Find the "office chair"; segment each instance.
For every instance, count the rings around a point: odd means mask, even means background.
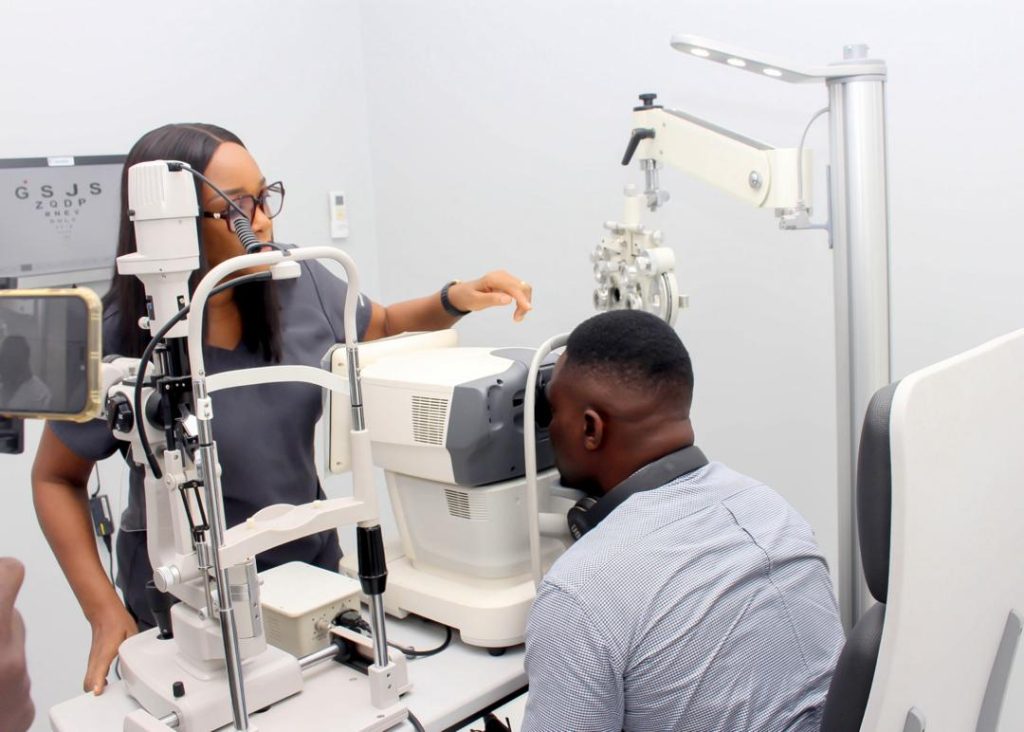
[[[890,411],[897,384],[893,383],[881,389],[871,398],[864,420],[858,456],[856,483],[857,523],[862,563],[868,587],[876,602],[854,625],[842,650],[828,690],[820,730],[824,732],[860,732],[878,657],[884,620],[889,579],[892,490],[890,447]]]

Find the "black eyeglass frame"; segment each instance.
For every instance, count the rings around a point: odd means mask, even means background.
[[[245,213],[244,201],[249,198],[252,202],[252,208],[248,215],[250,224],[254,224],[256,212],[259,207],[269,219],[275,218],[283,209],[285,194],[285,188],[282,181],[277,181],[263,187],[258,196],[247,194],[227,199],[229,206],[223,211],[216,212],[206,211],[201,211],[202,217],[225,221],[230,229],[231,225],[232,212]],[[277,210],[272,213],[267,210],[266,205],[269,193],[280,193],[280,204]]]

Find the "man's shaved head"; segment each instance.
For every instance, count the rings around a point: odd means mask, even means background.
[[[672,327],[655,316],[641,311],[619,310],[600,314],[579,325],[571,334],[548,389],[552,418],[550,433],[557,464],[564,484],[598,494],[608,491],[645,464],[693,443],[693,432],[689,416],[694,381],[690,356]]]
[[[632,310],[615,310],[590,318],[574,329],[568,340],[565,352],[566,366],[576,373],[590,373],[613,388],[658,392],[666,399],[688,411],[692,395],[694,379],[690,356],[674,329],[666,322],[647,312]]]

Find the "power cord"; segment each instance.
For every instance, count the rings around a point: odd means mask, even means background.
[[[269,247],[281,251],[286,251],[286,247],[273,242],[258,242],[253,235],[251,229],[248,225],[248,216],[232,198],[203,174],[185,163],[169,162],[167,167],[172,171],[185,171],[207,184],[216,193],[227,202],[245,225],[242,231],[238,231],[238,223],[229,217],[229,225],[243,243],[246,253],[251,253],[255,250],[264,247]]]
[[[369,624],[361,615],[358,610],[348,609],[339,614],[334,620],[334,625],[339,625],[372,638],[372,630]],[[400,645],[389,641],[388,646],[397,649],[410,659],[427,657],[439,654],[449,646],[453,637],[452,627],[443,626],[446,632],[445,640],[439,645],[430,649],[423,650]]]
[[[451,627],[445,626],[446,635],[445,640],[438,646],[432,649],[420,650],[409,647],[402,646],[391,642],[388,645],[400,651],[409,658],[423,658],[439,654],[443,651],[450,645],[453,635]]]
[[[90,495],[88,499],[88,505],[95,534],[103,542],[108,554],[108,570],[110,581],[114,585],[113,554],[112,538],[115,529],[111,513],[108,497],[102,493],[102,488],[98,463],[94,467],[94,472],[96,479],[96,488]]]
[[[364,619],[359,611],[354,609],[347,609],[338,614],[333,621],[334,625],[344,627],[372,638],[372,629],[368,622]],[[444,641],[437,647],[430,649],[422,650],[400,645],[389,641],[388,646],[397,649],[410,659],[432,656],[444,651],[450,644],[453,636],[452,628],[445,625],[446,636]],[[411,710],[407,710],[407,718],[409,722],[417,732],[426,732],[424,726]]]
[[[240,216],[244,218],[248,218],[246,212],[239,206],[237,202],[203,174],[186,163],[175,161],[168,161],[168,170],[174,172],[185,171],[205,183],[216,193]]]
[[[804,148],[807,135],[812,125],[817,119],[830,111],[828,106],[817,111],[811,118],[807,124],[803,132],[798,149],[797,163],[798,169],[798,200],[802,205],[804,202],[803,177],[803,170],[802,153]]]
[[[142,421],[141,394],[146,368],[158,343],[174,325],[187,315],[191,305],[187,305],[174,315],[153,337],[147,345],[140,359],[138,374],[134,391],[134,408],[137,420]],[[184,162],[168,162],[168,169],[172,171],[186,171],[212,188],[247,225],[248,217],[239,205],[225,192],[203,174]],[[158,479],[162,477],[162,472],[157,463],[144,428],[139,428],[144,455],[154,476]],[[247,282],[272,279],[270,273],[264,272],[240,277],[215,287],[211,292],[211,296],[231,287]],[[282,246],[272,243],[265,243],[260,246],[269,246],[283,251]],[[250,253],[256,244],[246,245],[246,252]],[[248,234],[252,236],[250,228]]]
[[[141,402],[142,384],[147,364],[151,359],[156,346],[170,328],[188,314],[191,305],[186,305],[162,327],[147,345],[140,360],[139,371],[134,392],[134,407],[137,421],[142,419]],[[203,174],[186,163],[171,160],[167,164],[169,170],[175,172],[185,171],[205,183],[219,195],[246,225],[249,218],[245,211],[224,191]],[[151,449],[145,429],[139,429],[140,437],[145,457],[156,479],[162,478],[162,474]],[[270,279],[269,273],[260,273],[252,275],[243,276],[215,288],[211,291],[211,295],[218,293],[225,289],[250,281]],[[247,254],[258,247],[268,246],[282,251],[286,248],[272,242],[262,243],[253,241],[246,245]],[[253,239],[251,229],[246,226],[248,237],[244,237],[236,232],[240,239],[245,238]]]
[[[98,463],[94,465],[94,473],[96,480],[96,488],[93,492],[90,497],[93,498],[97,497],[101,492],[102,489],[100,473],[98,469]]]

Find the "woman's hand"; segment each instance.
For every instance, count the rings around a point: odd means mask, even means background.
[[[101,694],[107,682],[107,677],[111,663],[117,654],[121,643],[127,638],[138,632],[137,625],[124,606],[118,602],[109,606],[94,618],[90,618],[92,629],[92,641],[86,674],[83,684],[84,691]]]
[[[513,317],[515,321],[521,321],[531,309],[532,287],[527,283],[503,270],[495,270],[477,279],[458,283],[451,286],[448,291],[448,298],[453,307],[465,311],[476,311],[496,306],[501,306],[516,302],[516,307]]]
[[[514,320],[520,322],[531,309],[532,288],[529,284],[503,270],[496,270],[474,280],[452,284],[447,289],[448,304],[459,311],[470,312],[515,303]],[[407,332],[434,331],[451,327],[458,318],[457,314],[443,307],[437,292],[428,296],[384,306],[373,303],[369,324],[362,339],[367,341]]]

